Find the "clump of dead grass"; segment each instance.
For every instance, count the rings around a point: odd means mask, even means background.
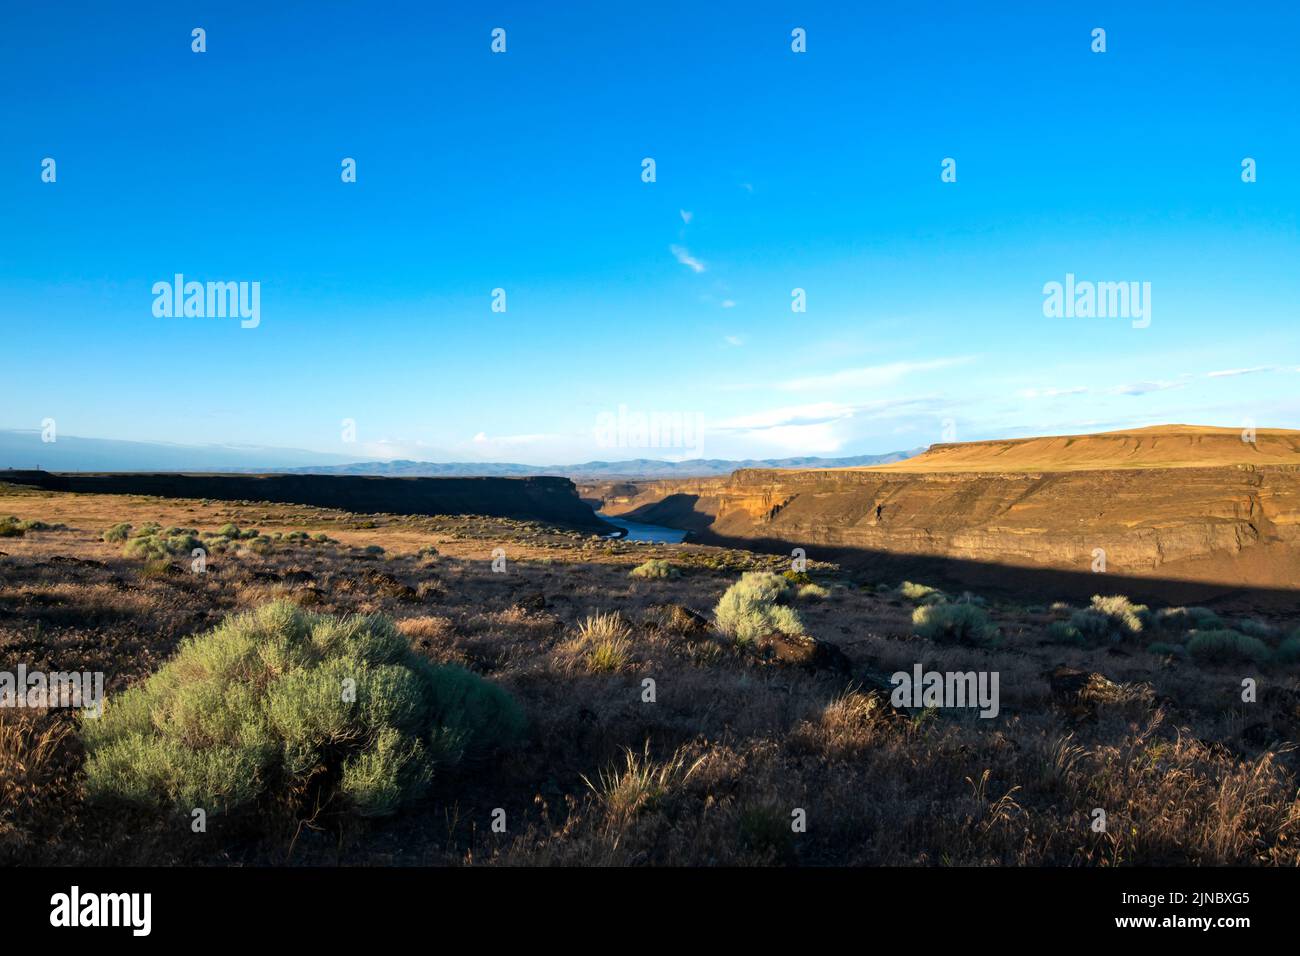
[[[67,818],[70,804],[77,794],[75,750],[70,745],[75,739],[70,722],[53,713],[42,711],[11,715],[0,712],[0,859],[13,855],[16,862],[29,849],[34,832],[57,830]]]
[[[608,826],[620,829],[640,813],[655,808],[673,787],[687,782],[704,761],[703,755],[690,762],[687,750],[679,747],[667,761],[657,762],[651,757],[649,740],[645,742],[642,753],[638,754],[630,748],[624,748],[624,764],[622,768],[615,766],[599,772],[594,782],[583,774],[582,779],[595,795],[604,808]]]
[[[621,614],[598,612],[585,618],[576,629],[575,636],[561,649],[571,661],[578,663],[591,673],[620,671],[630,663],[632,647],[631,628]]]
[[[455,632],[451,621],[446,617],[426,615],[399,620],[396,625],[399,632],[405,636],[415,641],[442,641]]]
[[[874,741],[881,723],[886,717],[880,696],[851,689],[840,694],[823,707],[815,717],[800,724],[792,731],[790,741],[792,747],[810,753],[817,753],[831,760],[851,759],[863,753]]]

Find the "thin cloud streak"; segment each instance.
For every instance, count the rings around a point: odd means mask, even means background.
[[[1214,371],[1207,373],[1207,378],[1216,378],[1231,377],[1277,371],[1276,366],[1262,366],[1258,367],[1230,369],[1224,370]]]
[[[689,268],[697,274],[706,272],[706,267],[704,263],[691,255],[689,251],[686,247],[673,244],[669,247],[677,262]]]
[[[848,369],[826,374],[789,380],[777,384],[777,388],[788,391],[802,391],[827,388],[858,387],[876,387],[893,384],[914,373],[931,371],[963,365],[975,360],[973,356],[966,356],[919,361],[902,361],[879,365]]]

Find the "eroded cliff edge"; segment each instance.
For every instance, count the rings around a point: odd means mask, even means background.
[[[877,562],[888,556],[943,558],[995,567],[1034,568],[1090,573],[1103,557],[1106,574],[1262,588],[1300,589],[1300,435],[1272,431],[1247,448],[1236,431],[1196,429],[1184,432],[1150,430],[1014,442],[938,446],[919,458],[878,468],[807,471],[743,469],[724,479],[649,482],[603,497],[606,513],[695,531],[695,540],[828,550],[840,561]],[[1047,442],[1057,445],[1058,470],[1024,465],[1042,461]],[[989,467],[1000,460],[1007,470]]]
[[[335,508],[364,513],[475,515],[542,521],[602,534],[617,530],[594,514],[580,499],[573,481],[563,477],[485,478],[387,477],[282,474],[256,475],[158,473],[51,473],[40,471],[0,471],[0,481],[37,486],[49,490],[104,494],[140,494],[166,497],[226,500],[257,500]]]

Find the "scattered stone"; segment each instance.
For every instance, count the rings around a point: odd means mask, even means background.
[[[445,591],[437,581],[426,580],[419,583],[416,587],[416,596],[417,600],[432,604],[442,604],[445,599]]]
[[[681,604],[669,603],[671,604],[655,605],[650,609],[661,626],[669,631],[684,635],[692,636],[707,632],[711,629],[711,622],[707,617]]]
[[[418,600],[416,589],[400,581],[392,575],[385,572],[374,571],[367,574],[367,581],[377,592],[380,596],[393,598],[404,601],[414,601]]]
[[[1272,728],[1266,722],[1258,721],[1245,727],[1241,733],[1241,739],[1250,746],[1261,748],[1267,746],[1275,737]]]
[[[102,569],[108,566],[102,562],[95,560],[62,555],[54,555],[49,558],[48,563],[52,565],[59,564]]]
[[[322,590],[314,586],[304,586],[296,589],[293,593],[293,598],[300,606],[307,607],[313,607],[321,604],[325,596]]]
[[[827,670],[847,675],[852,669],[847,655],[836,645],[807,636],[796,636],[773,634],[757,642],[756,651],[764,661],[804,667],[810,670]]]
[[[543,610],[547,607],[547,603],[545,595],[539,591],[534,592],[527,592],[516,597],[513,602],[513,606],[526,610],[534,610],[538,611]]]
[[[1148,705],[1155,705],[1155,695],[1151,688],[1145,685],[1128,685],[1114,682],[1099,673],[1084,671],[1063,665],[1059,665],[1051,671],[1044,674],[1048,681],[1053,702],[1075,720],[1092,720],[1097,718],[1097,710],[1100,705],[1115,705],[1141,701]]]
[[[1053,698],[1060,702],[1071,702],[1086,694],[1095,681],[1109,683],[1102,675],[1060,665],[1047,674]]]
[[[868,669],[858,673],[857,679],[863,691],[868,693],[875,692],[884,695],[887,700],[891,697],[896,685],[890,679],[891,675],[885,672]]]

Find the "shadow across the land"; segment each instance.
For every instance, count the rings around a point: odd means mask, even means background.
[[[637,508],[619,516],[627,520],[642,523],[660,525],[700,534],[705,534],[715,518],[712,513],[696,508],[700,495],[679,492],[667,495],[663,499]]]
[[[689,542],[790,556],[793,547],[804,547],[808,557],[839,564],[864,582],[896,584],[907,579],[953,591],[969,590],[979,595],[1026,604],[1047,604],[1055,600],[1086,601],[1094,594],[1123,594],[1139,602],[1166,605],[1211,605],[1224,610],[1266,610],[1273,613],[1289,613],[1300,609],[1300,588],[1255,587],[1232,583],[1213,583],[1147,576],[1069,571],[1047,567],[1028,567],[960,558],[907,554],[841,546],[809,546],[777,539],[729,538],[708,531],[691,533]]]
[[[618,530],[595,515],[579,498],[573,481],[560,477],[497,478],[389,477],[282,474],[243,475],[188,473],[62,473],[10,470],[0,472],[0,481],[48,490],[100,494],[123,494],[230,501],[262,501],[340,509],[356,513],[382,513],[408,515],[471,515],[541,521],[606,535]]]

